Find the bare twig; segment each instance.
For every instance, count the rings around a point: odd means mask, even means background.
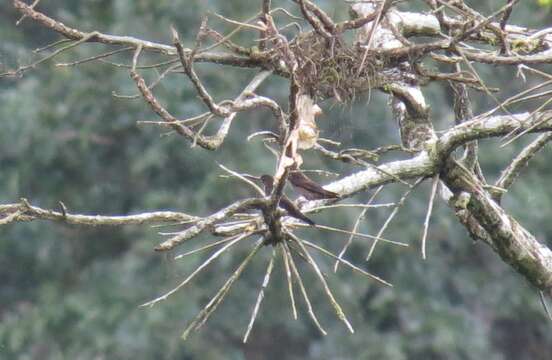
[[[155,80],[152,81],[147,87],[150,91],[154,89],[157,85],[159,85],[164,78],[169,74],[173,72],[180,67],[180,64],[173,64],[158,74]],[[137,93],[133,95],[125,95],[119,94],[113,91],[112,96],[122,99],[135,99],[140,97],[142,93]],[[134,70],[144,68],[144,66],[137,66],[139,65],[134,66],[130,65]],[[189,125],[188,123],[184,121],[177,121],[176,124],[185,125]],[[165,120],[164,125],[170,125],[175,124]]]
[[[181,336],[183,340],[186,340],[192,330],[198,331],[220,304],[221,303],[233,284],[239,277],[251,260],[263,245],[263,239],[261,238],[256,243],[254,247],[225,283],[207,304],[187,327]]]
[[[144,50],[158,52],[168,55],[177,55],[175,47],[168,45],[144,40],[128,36],[121,36],[104,34],[99,32],[93,32],[94,36],[90,36],[91,33],[87,33],[70,27],[47,16],[35,10],[21,0],[12,0],[15,9],[43,26],[59,33],[67,38],[78,42],[81,41],[96,42],[106,44],[128,46],[135,48],[141,44]],[[260,65],[259,61],[248,57],[237,56],[233,54],[210,53],[206,52],[195,57],[194,61],[201,62],[206,61],[221,64],[249,67],[257,67]],[[186,49],[185,52],[190,53],[191,49]]]
[[[331,34],[335,34],[336,26],[331,17],[327,14],[319,7],[314,3],[309,0],[300,1],[298,0],[294,0],[292,1],[300,3],[300,6],[304,6],[306,10],[312,12],[323,25],[325,29]]]
[[[251,199],[247,199],[238,201],[199,221],[193,226],[181,232],[162,243],[155,248],[156,251],[169,251],[183,242],[196,236],[212,225],[219,221],[226,219],[234,214],[243,210],[255,207],[263,206],[265,203],[264,199],[255,198]]]
[[[201,218],[194,216],[179,212],[164,211],[148,212],[133,215],[115,216],[88,215],[74,214],[67,211],[61,212],[41,208],[36,206],[32,206],[26,199],[21,199],[21,203],[0,205],[0,216],[7,214],[9,216],[19,212],[11,221],[26,222],[36,220],[48,220],[61,222],[78,225],[97,226],[114,226],[165,223],[174,223],[196,221]]]
[[[377,11],[376,16],[371,26],[370,31],[368,35],[364,45],[365,49],[362,59],[357,71],[357,75],[361,74],[363,69],[374,38],[374,34],[375,34],[382,18],[382,17],[388,9],[392,1],[390,0],[384,0]]]
[[[334,297],[330,288],[328,285],[326,280],[316,262],[309,253],[302,241],[302,240],[290,232],[286,233],[291,237],[300,248],[307,259],[308,262],[312,267],[319,279],[323,286],[325,294],[326,294],[339,319],[343,322],[351,333],[354,333],[354,330],[339,304]]]
[[[131,78],[135,81],[136,85],[144,98],[151,108],[156,113],[166,122],[172,124],[171,126],[176,132],[192,141],[195,139],[195,132],[188,127],[182,124],[162,106],[154,96],[150,89],[146,84],[143,78],[135,71],[131,69]],[[211,147],[209,143],[200,138],[197,141],[200,145],[210,149]]]
[[[135,48],[131,47],[125,47],[123,48],[114,50],[97,55],[83,59],[82,59],[67,63],[57,63],[56,66],[59,67],[68,67],[80,65],[89,62],[105,58],[113,55],[132,50]]]
[[[540,125],[550,120],[545,116],[538,117],[538,114],[548,105],[552,102],[552,97],[550,97],[542,104],[536,109],[531,112],[530,116],[537,119],[534,124],[524,129],[520,128],[514,130],[509,134],[507,134],[507,137],[519,130],[521,131],[500,146],[503,147],[508,145],[519,138],[535,129]]]
[[[308,313],[312,320],[315,325],[322,335],[327,335],[327,333],[321,325],[316,316],[314,312],[303,282],[294,260],[291,254],[289,247],[287,243],[283,242],[283,246],[285,247],[285,252],[287,255],[291,269],[296,279],[304,299],[306,304]]]
[[[374,10],[371,14],[341,23],[337,24],[337,28],[341,31],[355,29],[359,28],[381,16],[381,13],[387,11],[392,4],[392,1],[384,1],[383,8]]]
[[[68,43],[74,41],[71,39],[62,39],[46,45],[42,47],[34,49],[33,52],[35,53],[39,53],[45,51],[63,44]]]
[[[21,66],[15,70],[9,71],[4,73],[0,73],[0,77],[7,76],[19,76],[24,72],[30,69],[34,68],[40,64],[53,58],[60,54],[73,48],[97,36],[98,32],[94,32],[87,34],[83,34],[82,38],[68,45],[56,50],[50,54],[28,65]]]
[[[437,187],[439,183],[439,176],[438,174],[433,177],[431,192],[430,198],[426,215],[423,227],[422,241],[422,245],[421,249],[422,257],[425,261],[426,257],[426,241],[428,233],[429,225],[430,220],[433,207],[434,200],[437,192]]]
[[[230,114],[229,110],[216,104],[201,82],[194,70],[192,65],[195,54],[193,50],[190,54],[186,54],[183,46],[180,41],[179,36],[175,28],[171,28],[173,39],[173,43],[177,51],[179,58],[187,76],[188,76],[195,88],[200,98],[214,115],[222,117],[226,117]],[[201,32],[203,31],[204,21],[198,35],[198,40],[201,36]]]
[[[290,268],[289,259],[290,255],[286,246],[285,247],[282,241],[279,246],[281,251],[284,262],[286,277],[288,285],[288,291],[290,299],[290,303],[292,311],[292,316],[296,321],[298,317],[295,302],[293,287],[293,282]]]
[[[260,31],[259,36],[260,37],[259,48],[262,52],[263,51],[267,48],[267,44],[266,37],[267,39],[266,26],[266,15],[270,14],[271,8],[271,0],[263,0],[262,2],[261,15],[261,21],[262,21],[264,25],[264,29]]]
[[[183,258],[186,256],[194,254],[211,248],[217,246],[221,244],[227,243],[234,240],[240,236],[242,235],[240,233],[239,235],[235,235],[228,238],[222,239],[192,250],[186,252],[178,255],[174,257],[175,260]]]
[[[264,298],[264,293],[269,283],[274,264],[274,262],[276,255],[276,249],[274,248],[266,270],[262,285],[257,298],[246,332],[243,339],[243,343],[246,343],[254,324],[255,320],[257,317],[258,311],[262,302]]]
[[[253,231],[248,233],[245,233],[235,238],[224,246],[215,252],[208,258],[187,277],[180,283],[175,287],[169,291],[158,297],[141,305],[141,307],[151,307],[158,303],[158,302],[163,301],[183,287],[188,283],[200,272],[223,253],[231,247],[240,241],[252,235]]]
[[[548,307],[544,293],[542,290],[539,290],[539,297],[544,310],[547,315],[549,320],[552,321],[552,314]]]
[[[375,236],[380,239],[383,234],[392,220],[404,204],[409,194],[413,191],[415,187],[423,181],[423,178],[419,178],[412,187],[408,189],[397,203],[392,211],[378,232],[379,233]],[[374,241],[371,246],[368,253],[367,258],[366,256],[366,261],[370,260],[371,256],[372,256],[378,241],[378,239],[374,239]]]
[[[254,92],[272,73],[272,71],[265,70],[258,73],[243,90],[240,94],[232,103],[233,104],[232,111],[223,121],[215,135],[208,138],[212,147],[217,148],[222,144],[228,133],[231,125],[238,111],[242,111],[257,106],[253,101],[253,99],[248,99],[248,96]],[[266,98],[258,97],[262,99],[258,103],[262,106],[268,106],[277,116],[278,119],[282,115],[280,110],[276,103],[272,103],[264,100]],[[252,100],[247,104],[245,100]]]
[[[26,14],[23,14],[20,18],[16,23],[16,26],[19,26],[22,22],[27,16]],[[41,0],[34,0],[32,4],[30,6],[31,10],[32,8],[33,10],[40,1]]]
[[[338,257],[326,249],[313,243],[306,240],[302,240],[304,244],[319,251],[325,255],[330,257],[349,267],[355,271],[359,273],[375,280],[387,286],[393,287],[393,285],[377,276],[370,273],[364,270],[353,264],[347,260]]]
[[[256,184],[242,175],[225,167],[224,165],[220,164],[217,165],[226,172],[235,177],[245,182],[256,190],[258,194],[262,197],[266,196],[265,195],[264,191]]]
[[[311,3],[307,0],[297,0],[298,4],[299,3],[302,14],[304,17],[310,24],[316,32],[322,36],[327,39],[331,39],[332,35],[319,19],[313,16],[310,11],[307,7],[306,3]]]
[[[552,140],[552,131],[538,136],[536,140],[535,140],[521,151],[513,160],[506,169],[503,170],[499,178],[495,184],[498,188],[508,189],[519,175],[521,171],[528,163],[548,142]]]
[[[249,28],[253,30],[262,31],[264,30],[264,28],[260,26],[247,23],[248,22],[242,22],[230,19],[215,12],[212,12],[213,16],[214,15],[220,19],[229,23],[235,25],[242,27]]]
[[[370,203],[362,204],[351,204],[347,203],[345,204],[344,204],[321,205],[313,208],[306,211],[304,212],[317,212],[323,210],[341,208],[355,208],[368,209],[383,208],[387,208],[396,206],[396,203],[390,203],[368,204]]]
[[[405,247],[408,247],[409,245],[404,243],[387,239],[367,234],[349,231],[337,228],[324,225],[317,224],[314,226],[309,226],[324,230],[352,235],[354,235],[358,237],[365,238],[376,239],[383,242]]]
[[[347,243],[343,247],[338,256],[338,258],[334,265],[334,272],[337,272],[340,261],[344,255],[346,251],[351,244],[355,234],[351,234],[348,239]],[[363,219],[368,209],[369,208],[364,208],[359,215],[356,220],[353,226],[352,233],[356,233],[360,224],[361,219]],[[365,204],[369,206],[372,202],[383,189],[383,185],[376,189],[376,190]]]

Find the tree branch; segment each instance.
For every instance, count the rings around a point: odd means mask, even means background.
[[[24,15],[34,20],[45,27],[55,31],[67,38],[78,41],[87,38],[90,34],[68,26],[45,15],[35,10],[30,6],[19,0],[13,0],[13,4],[14,8]],[[95,35],[85,40],[88,42],[96,42],[106,44],[128,46],[135,48],[141,45],[143,49],[162,53],[168,55],[176,55],[177,52],[174,46],[144,40],[129,36],[121,36],[104,34],[100,32],[94,32]],[[253,58],[238,56],[231,54],[205,52],[197,55],[193,60],[197,62],[206,62],[243,67],[260,67],[261,63]],[[191,49],[185,49],[185,53],[190,53]]]
[[[499,178],[495,184],[496,187],[503,189],[508,189],[520,174],[524,167],[526,167],[529,162],[548,142],[552,140],[552,132],[548,132],[541,135],[535,140],[521,151],[514,159],[507,168],[503,170]]]
[[[196,221],[201,218],[179,212],[166,211],[148,212],[132,215],[118,216],[86,215],[69,213],[63,207],[61,211],[57,211],[46,209],[31,205],[26,199],[21,199],[21,203],[0,205],[0,225],[9,218],[11,217],[11,222],[25,222],[37,220],[47,220],[60,222],[77,225],[98,226],[110,226],[133,225],[164,223],[178,223]]]

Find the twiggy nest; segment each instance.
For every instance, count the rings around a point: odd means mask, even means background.
[[[304,88],[309,90],[315,96],[322,98],[333,97],[342,102],[347,102],[353,99],[356,93],[365,91],[376,86],[379,82],[377,62],[368,57],[363,60],[365,54],[363,49],[353,45],[347,44],[345,40],[337,37],[331,40],[326,39],[313,32],[300,34],[291,44],[291,48],[297,59],[299,66],[297,71],[298,79]]]

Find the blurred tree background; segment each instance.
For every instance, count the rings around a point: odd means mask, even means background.
[[[355,334],[349,334],[334,315],[320,289],[311,289],[315,308],[330,335],[321,338],[302,306],[299,321],[292,320],[283,271],[278,265],[248,345],[241,342],[271,249],[265,247],[203,330],[183,344],[179,335],[188,322],[223,282],[224,277],[245,254],[245,248],[222,257],[188,287],[152,309],[142,309],[137,306],[173,286],[205,258],[205,254],[172,260],[183,248],[167,255],[152,252],[161,238],[157,231],[173,231],[174,227],[87,228],[44,222],[0,226],[0,359],[484,359],[549,359],[552,352],[550,328],[536,291],[483,244],[473,243],[448,208],[437,202],[430,230],[427,261],[420,259],[419,244],[430,186],[426,182],[399,213],[386,237],[412,244],[408,250],[380,245],[369,263],[363,263],[370,242],[356,238],[348,255],[356,263],[394,283],[394,289],[384,288],[343,268],[334,275],[329,261],[324,268],[355,328]],[[168,136],[158,127],[135,122],[156,119],[141,99],[121,99],[111,94],[132,95],[137,92],[126,70],[96,62],[74,67],[56,67],[54,63],[74,61],[106,50],[99,45],[87,45],[66,53],[17,78],[0,78],[0,203],[9,203],[25,197],[35,204],[53,209],[62,200],[71,211],[92,214],[129,214],[145,210],[168,209],[202,215],[249,193],[249,189],[236,181],[220,178],[217,161],[234,169],[255,174],[272,172],[275,158],[255,140],[244,147],[245,138],[269,118],[262,112],[241,114],[224,146],[217,153],[195,148],[178,136]],[[191,45],[203,14],[210,10],[241,20],[255,15],[251,0],[213,1],[125,0],[43,1],[39,5],[42,12],[78,28],[169,42],[169,25],[174,24]],[[369,148],[400,141],[384,96],[374,93],[344,107],[330,101],[320,104],[325,113],[320,122],[324,134],[332,134],[345,144]],[[549,150],[536,157],[505,199],[507,208],[540,239],[552,239]],[[28,19],[15,28],[18,16],[7,1],[0,5],[0,73],[37,59],[32,50],[59,39]],[[173,113],[187,118],[203,110],[186,78],[175,74],[156,87],[156,93]],[[217,99],[234,98],[255,72],[200,64],[198,71]],[[551,23],[552,15],[548,2],[534,0],[517,5],[510,23],[538,28]],[[515,76],[515,68],[478,68],[489,86],[501,88],[500,98],[507,98],[524,85]],[[453,122],[450,89],[439,86],[426,87],[437,129]],[[524,144],[515,143],[499,150],[483,152],[482,165],[496,174]],[[339,209],[330,216],[316,215],[316,221],[350,229],[359,210]],[[305,168],[325,168],[345,174],[355,171],[354,166],[337,164],[310,152],[305,157]],[[361,224],[361,231],[376,233],[390,210],[371,209]],[[339,249],[347,238],[310,229],[304,236],[331,248]],[[284,100],[287,90],[276,77],[263,85],[259,92]],[[322,3],[332,16],[346,18],[347,4],[328,0]],[[474,1],[470,4],[488,14],[504,5],[504,0]],[[397,186],[379,197],[379,201],[397,201],[404,188]],[[473,93],[475,114],[494,105]],[[232,28],[221,22],[216,26],[228,33]],[[110,59],[128,62],[128,54]],[[366,200],[370,194],[364,194],[356,200]]]

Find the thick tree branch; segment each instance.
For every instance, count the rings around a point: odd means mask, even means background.
[[[360,171],[326,185],[326,189],[340,194],[340,198],[349,197],[357,193],[379,185],[395,182],[397,178],[405,180],[421,177],[433,177],[450,153],[457,148],[474,140],[503,136],[517,129],[523,130],[531,127],[544,118],[549,119],[533,130],[533,132],[552,131],[552,111],[546,111],[532,117],[527,113],[515,114],[511,116],[507,115],[493,116],[471,120],[451,128],[426,145],[425,149],[416,156],[410,159],[390,162],[379,165],[382,171],[372,168]],[[307,208],[314,206],[317,202],[312,201],[306,203]]]
[[[513,218],[506,213],[492,198],[491,194],[485,190],[478,179],[464,167],[455,162],[450,162],[442,172],[442,179],[455,194],[463,192],[469,194],[469,199],[467,199],[466,208],[473,217],[486,232],[494,250],[498,253],[503,260],[514,268],[537,288],[548,292],[552,291],[552,251],[538,241]]]

